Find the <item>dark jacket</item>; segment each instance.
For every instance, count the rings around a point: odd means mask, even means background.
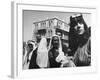
[[[39,68],[39,67],[36,62],[37,54],[37,49],[33,51],[32,55],[29,66],[29,69],[34,69]]]

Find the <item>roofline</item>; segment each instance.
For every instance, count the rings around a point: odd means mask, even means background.
[[[35,22],[33,22],[33,24],[38,23],[45,21],[51,20],[54,19],[58,20],[68,25],[67,23],[57,18],[50,18],[52,19],[47,19]]]

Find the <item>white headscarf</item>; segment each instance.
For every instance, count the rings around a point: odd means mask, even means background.
[[[43,37],[40,42],[38,47],[37,54],[37,59],[36,60],[37,64],[40,68],[44,68],[47,67],[48,61],[48,54],[47,45],[47,41],[45,37]]]

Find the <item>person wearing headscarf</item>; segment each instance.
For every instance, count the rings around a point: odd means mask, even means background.
[[[75,15],[70,17],[70,25],[69,40],[70,38],[69,42],[69,46],[71,50],[72,55],[74,58],[73,59],[76,66],[87,66],[91,65],[91,28],[87,26],[87,25],[84,19],[82,14],[77,14]]]
[[[64,67],[75,67],[75,65],[71,59],[73,58],[66,56],[64,52],[62,50],[62,46],[60,37],[58,35],[54,35],[51,39],[49,47],[49,64],[50,68]]]
[[[42,38],[39,44],[37,51],[37,56],[36,61],[37,65],[41,68],[47,68],[48,64],[48,54],[47,45],[47,41],[45,37],[42,37]]]
[[[35,42],[31,41],[28,41],[25,49],[25,53],[24,57],[23,64],[24,69],[28,69],[29,67],[30,62],[31,58],[32,55],[34,50],[36,49],[36,45]]]

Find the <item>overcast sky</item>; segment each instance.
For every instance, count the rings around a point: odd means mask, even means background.
[[[32,34],[33,32],[32,31],[33,23],[36,22],[48,19],[53,18],[57,18],[67,23],[69,23],[69,17],[74,14],[78,14],[77,13],[65,12],[53,12],[49,11],[51,12],[47,11],[40,11],[28,10],[24,10],[23,13],[23,40],[26,41],[33,39],[32,38]],[[88,26],[91,26],[90,22],[91,23],[90,19],[91,21],[90,17],[91,19],[91,15],[89,14],[85,14],[87,13],[83,14],[83,16]]]

